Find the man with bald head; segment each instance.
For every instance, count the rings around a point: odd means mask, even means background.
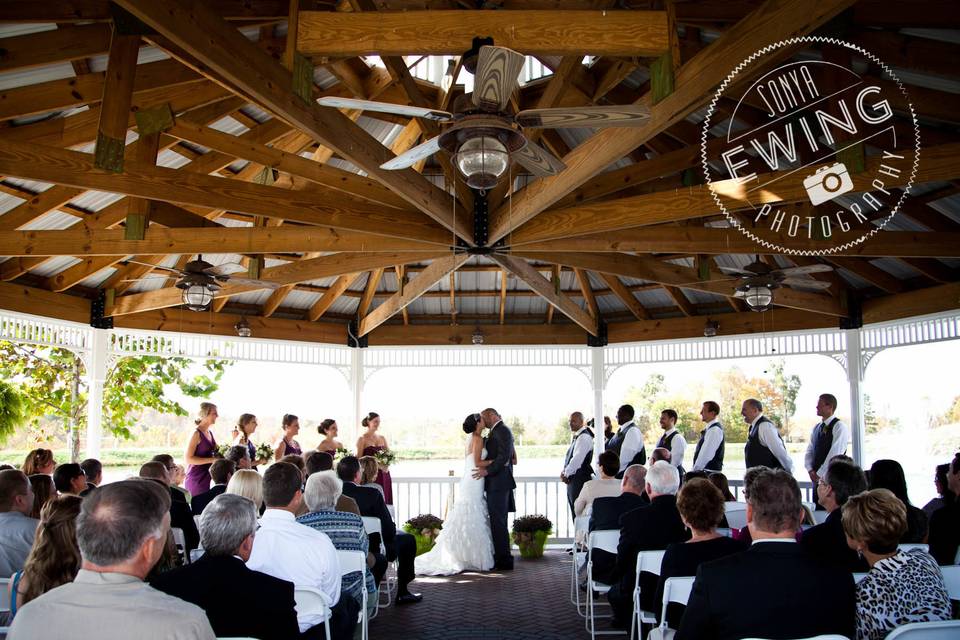
[[[561,474],[561,481],[567,484],[567,498],[572,514],[576,518],[575,503],[585,483],[594,477],[593,470],[591,465],[594,442],[594,435],[591,429],[584,425],[583,414],[578,411],[571,414],[569,421],[570,428],[573,433],[573,438],[566,455],[564,468]]]
[[[481,420],[484,427],[490,429],[485,444],[487,459],[491,464],[484,468],[475,469],[473,478],[484,478],[485,491],[494,548],[494,568],[500,570],[513,570],[513,558],[510,552],[510,540],[507,526],[508,512],[514,509],[513,492],[516,486],[513,476],[512,465],[514,450],[514,442],[512,432],[502,421],[496,409],[489,408],[481,412]]]

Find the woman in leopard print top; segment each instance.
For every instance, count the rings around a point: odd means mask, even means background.
[[[907,527],[906,507],[894,494],[885,489],[876,489],[852,496],[843,507],[842,521],[849,545],[867,560],[871,569],[857,586],[857,640],[883,640],[889,632],[904,624],[951,619],[951,605],[945,586],[943,576],[935,560],[927,553],[919,549],[899,551],[898,544]]]

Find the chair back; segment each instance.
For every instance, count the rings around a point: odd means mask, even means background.
[[[380,520],[376,517],[367,516],[363,516],[362,519],[365,530],[368,536],[377,533],[380,539],[380,552],[386,554],[385,545],[383,541],[383,534]]]
[[[899,551],[907,552],[915,549],[919,549],[925,552],[929,552],[929,544],[913,543],[906,543],[902,544],[899,544]]]
[[[341,576],[349,573],[358,572],[364,573],[367,569],[366,562],[366,556],[362,551],[356,550],[337,550],[337,555],[339,560]]]
[[[322,592],[316,588],[297,585],[295,585],[295,598],[297,615],[299,619],[309,616],[321,616],[325,619],[329,618],[330,609]]]
[[[589,524],[590,516],[577,516],[574,521],[575,533],[575,540],[578,536],[576,535],[582,533],[585,537],[588,532],[589,528]]]
[[[725,502],[725,515],[729,528],[734,529],[741,529],[747,525],[746,514],[746,503],[736,502]]]
[[[950,599],[956,601],[960,601],[960,565],[951,565],[949,566],[941,566],[940,569],[943,575],[947,592]]]
[[[650,573],[659,577],[663,558],[665,550],[652,550],[650,551],[642,551],[638,553],[636,567],[637,574],[644,573]]]
[[[668,629],[667,618],[667,611],[669,603],[673,602],[686,605],[690,595],[695,578],[693,577],[671,577],[666,580],[664,588],[660,627],[662,631]]]
[[[856,584],[860,582],[867,576],[867,572],[856,572],[852,574]]]
[[[173,540],[178,552],[183,560],[185,564],[190,563],[190,557],[188,553],[184,533],[181,528],[172,527],[170,529]]]
[[[818,524],[823,524],[826,520],[829,514],[826,510],[818,510],[813,512],[814,521]]]
[[[590,533],[588,540],[588,548],[591,553],[595,549],[600,549],[611,553],[616,554],[620,536],[620,532],[617,528],[616,530],[596,530]]]
[[[942,621],[911,623],[899,627],[886,636],[886,640],[955,640],[960,634],[960,620],[951,620],[949,621]]]
[[[0,578],[0,613],[10,611],[10,602],[11,598],[7,595],[11,581],[13,576],[6,578]]]
[[[728,538],[732,538],[732,528],[716,528],[716,533],[720,535]]]

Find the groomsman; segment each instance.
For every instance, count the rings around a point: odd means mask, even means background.
[[[616,435],[612,437],[606,446],[606,450],[611,450],[617,453],[620,460],[620,468],[617,478],[622,479],[624,470],[632,464],[646,464],[646,455],[641,431],[634,423],[635,410],[632,406],[624,404],[618,409],[617,420],[620,427]]]
[[[837,407],[837,400],[834,395],[826,393],[819,396],[816,411],[821,420],[813,429],[810,441],[805,454],[805,467],[815,488],[819,480],[826,476],[827,467],[834,456],[846,453],[850,433],[849,428],[834,415]]]
[[[657,447],[668,449],[671,453],[669,461],[677,470],[682,479],[684,473],[683,462],[686,445],[683,435],[677,430],[676,426],[678,419],[678,415],[676,411],[672,409],[666,409],[661,412],[660,419],[660,425],[664,429],[664,433],[657,443]]]
[[[792,462],[786,450],[782,439],[775,425],[763,415],[762,402],[753,398],[743,401],[741,414],[750,426],[745,451],[745,462],[748,469],[755,466],[764,466],[775,469],[784,469],[792,474]]]
[[[723,428],[718,419],[721,407],[714,401],[705,401],[702,406],[700,414],[701,420],[706,423],[706,427],[701,431],[697,445],[695,449],[692,471],[713,471],[718,472],[722,471],[725,446],[725,440]]]
[[[592,430],[584,425],[583,413],[574,411],[569,418],[569,425],[574,435],[565,457],[565,465],[560,477],[567,486],[568,503],[575,519],[574,504],[582,489],[583,485],[593,477],[592,458],[594,442],[594,435]]]

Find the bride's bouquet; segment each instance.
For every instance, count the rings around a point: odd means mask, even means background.
[[[546,541],[552,531],[552,522],[543,515],[532,515],[519,517],[514,520],[512,528],[513,542],[518,545],[522,558],[537,558],[542,557]]]
[[[420,555],[427,552],[433,547],[442,528],[443,523],[441,519],[431,514],[421,514],[407,521],[402,527],[404,531],[415,537],[417,546],[416,555]]]

